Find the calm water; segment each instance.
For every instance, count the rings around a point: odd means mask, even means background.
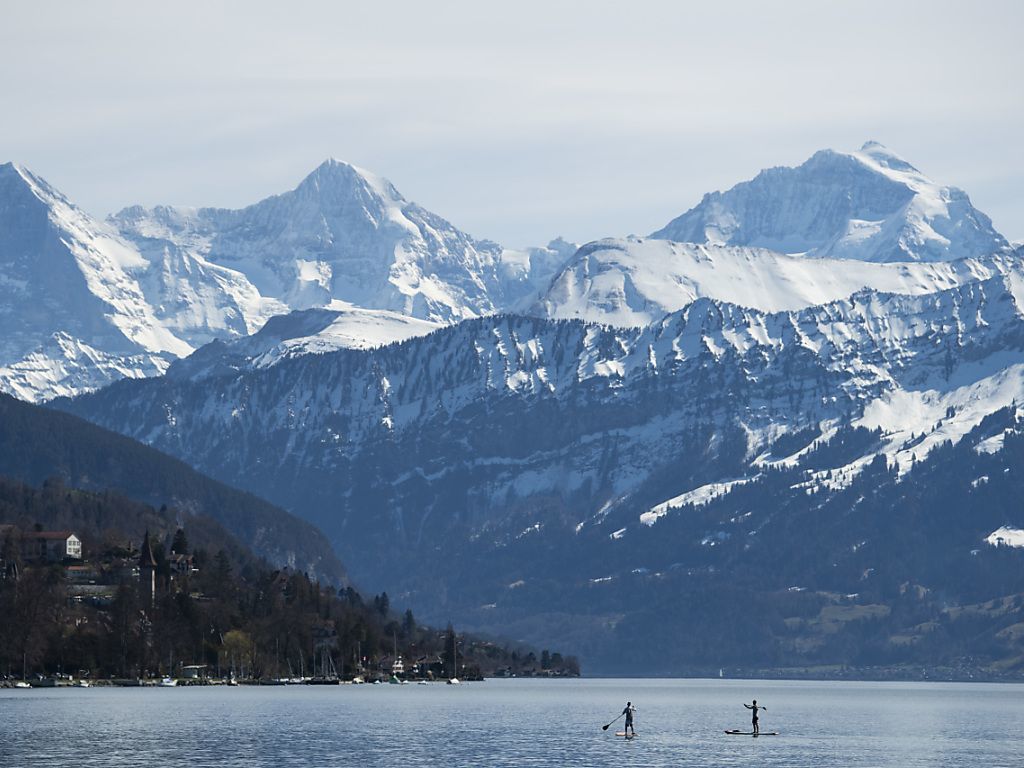
[[[197,766],[201,767],[384,766],[733,766],[891,766],[895,768],[977,766],[992,768],[1024,766],[1024,685],[621,680],[539,681],[518,680],[449,686],[269,687],[146,689],[49,689],[0,691],[0,766]],[[755,697],[768,708],[761,720],[762,730],[779,730],[781,736],[754,738],[723,735],[723,729],[750,725],[742,703]],[[628,742],[600,729],[620,711],[628,698],[637,706],[638,739]]]

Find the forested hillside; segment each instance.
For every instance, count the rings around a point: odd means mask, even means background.
[[[104,491],[111,488],[157,507],[165,505],[174,507],[184,523],[190,514],[204,514],[219,522],[259,555],[274,565],[289,565],[317,577],[340,583],[345,580],[345,571],[325,537],[314,526],[255,496],[208,478],[185,463],[131,439],[96,426],[74,416],[25,403],[0,392],[0,474],[35,484],[57,477],[70,487]]]
[[[71,489],[53,481],[38,489],[0,476],[0,614],[0,675],[67,673],[91,678],[177,676],[183,664],[205,665],[210,677],[233,675],[253,680],[291,678],[303,672],[311,675],[389,677],[396,652],[409,662],[408,674],[429,677],[577,672],[575,660],[519,646],[511,649],[482,639],[419,625],[411,610],[395,614],[385,593],[366,599],[351,587],[335,588],[292,569],[271,568],[215,521],[201,514],[188,516],[183,529],[177,509],[150,507],[113,492],[96,493]],[[44,563],[22,557],[19,542],[39,529],[73,531],[83,542],[83,558]],[[148,532],[155,569],[154,590],[140,566],[140,547]]]

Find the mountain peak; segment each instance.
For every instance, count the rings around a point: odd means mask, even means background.
[[[857,151],[820,150],[798,167],[773,168],[724,192],[710,193],[696,206],[653,234],[654,238],[686,242],[749,246],[809,257],[827,257],[879,262],[948,261],[988,255],[1008,247],[1006,241],[993,227],[987,216],[973,207],[964,191],[935,183],[906,160],[877,141],[868,141]]]
[[[874,140],[868,140],[863,144],[859,150],[860,153],[879,159],[887,159],[894,160],[901,163],[907,163],[904,159],[881,142]]]
[[[859,159],[878,166],[883,169],[915,175],[922,181],[931,184],[935,183],[926,177],[914,166],[905,159],[879,142],[870,140],[862,146],[858,152],[852,154]]]
[[[298,190],[314,190],[320,192],[327,190],[338,192],[350,192],[354,190],[361,190],[386,201],[400,204],[407,202],[390,181],[372,172],[345,161],[332,157],[327,159],[318,166],[300,183]]]
[[[56,200],[67,202],[64,197],[44,180],[22,165],[12,161],[0,165],[0,187],[10,190],[16,188],[27,190],[39,200],[48,203]]]
[[[26,170],[23,166],[13,161],[9,161],[4,163],[0,164],[0,177],[10,177],[13,175],[17,175],[23,179]]]

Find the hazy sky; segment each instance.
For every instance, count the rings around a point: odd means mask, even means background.
[[[697,202],[705,191],[726,188],[768,166],[799,163],[820,147],[855,149],[868,139],[882,141],[936,180],[962,187],[1010,239],[1024,239],[1024,3],[1014,2],[579,2],[327,2],[5,2],[0,7],[0,156],[28,165],[93,214],[105,214],[132,203],[241,206],[292,187],[325,158],[336,156],[388,176],[401,192],[473,234],[515,246],[545,242],[558,234],[579,241],[603,236],[650,232]]]

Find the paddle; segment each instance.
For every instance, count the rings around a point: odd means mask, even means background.
[[[619,719],[622,717],[624,713],[622,713],[612,721],[601,728],[606,731],[607,729]]]

